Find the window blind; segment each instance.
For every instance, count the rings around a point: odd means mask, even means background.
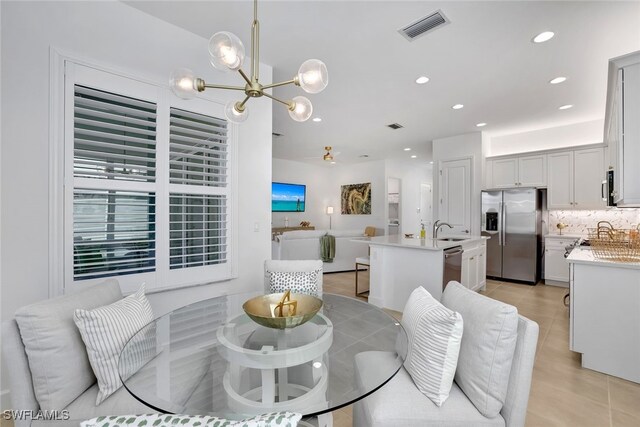
[[[170,184],[180,184],[222,187],[227,187],[227,164],[228,160],[227,131],[227,122],[224,120],[171,107],[170,114]]]
[[[75,84],[74,91],[74,177],[154,182],[156,173],[156,105],[153,103],[98,90]]]
[[[227,200],[225,195],[200,195],[171,193],[169,207],[170,215],[169,232],[170,248],[170,268],[174,269],[225,263],[227,259]]]
[[[119,275],[149,272],[155,270],[155,246],[156,240],[155,225],[156,221],[154,193],[74,189],[73,216],[74,258],[73,262],[74,280],[84,280]]]

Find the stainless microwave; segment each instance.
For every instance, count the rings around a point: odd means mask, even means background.
[[[608,207],[615,207],[616,205],[614,198],[614,188],[615,170],[608,170],[606,173],[606,180],[602,182],[602,189],[601,191],[603,200],[606,201]]]

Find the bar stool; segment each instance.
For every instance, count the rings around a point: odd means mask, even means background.
[[[370,256],[364,257],[357,257],[355,261],[355,296],[368,296],[369,290],[358,292],[358,272],[360,266],[366,266],[368,271],[370,267]],[[376,231],[375,227],[371,226],[367,226],[364,233],[366,237],[375,237]]]

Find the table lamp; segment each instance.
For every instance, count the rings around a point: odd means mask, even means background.
[[[330,228],[329,226],[330,230],[332,226],[331,220],[331,216],[334,212],[334,208],[332,206],[328,206],[326,209],[326,212],[329,217],[330,221]]]

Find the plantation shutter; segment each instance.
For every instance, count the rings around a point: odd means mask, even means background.
[[[171,107],[170,114],[170,161],[169,230],[170,252],[170,270],[222,264],[228,262],[228,198],[226,192],[228,181],[228,165],[227,122],[222,119]]]
[[[80,85],[74,85],[73,123],[73,280],[93,279],[111,276],[153,272],[156,266],[156,196],[154,191],[141,191],[140,183],[154,183],[156,179],[156,103],[141,100]]]

